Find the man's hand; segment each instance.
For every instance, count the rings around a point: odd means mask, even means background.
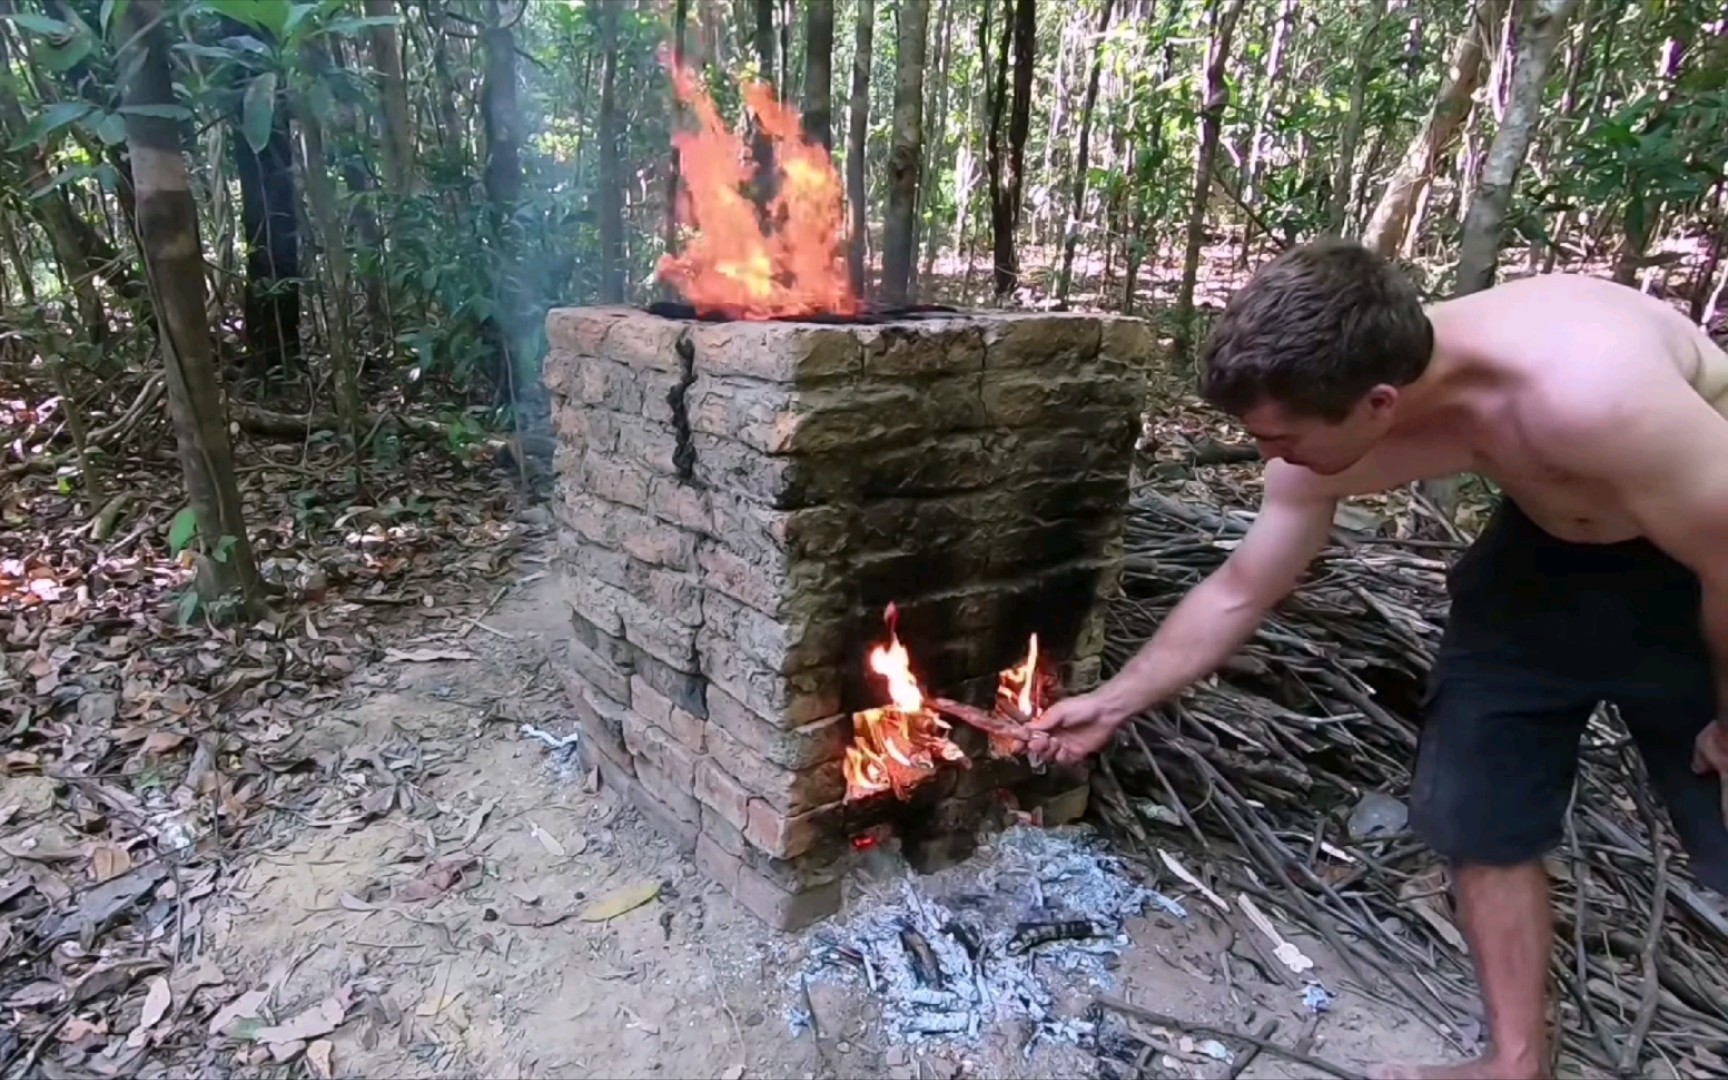
[[[1722,786],[1722,803],[1724,822],[1728,826],[1728,719],[1716,719],[1706,726],[1696,737],[1692,765],[1693,771],[1700,775],[1710,772],[1718,773]]]
[[[1126,716],[1095,691],[1057,702],[1029,724],[1032,732],[1027,751],[1034,762],[1049,761],[1061,764],[1073,764],[1097,752],[1105,746]],[[1727,735],[1724,746],[1728,747]]]

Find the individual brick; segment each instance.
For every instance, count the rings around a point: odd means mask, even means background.
[[[787,674],[843,661],[850,625],[833,608],[833,594],[826,596],[813,591],[800,592],[788,606],[788,614],[783,620],[775,619],[714,590],[706,590],[701,597],[701,631],[698,648],[710,635],[725,639],[770,672]]]
[[[798,892],[788,892],[768,877],[748,866],[739,864],[731,893],[740,904],[772,928],[785,932],[796,931],[838,912],[842,906],[843,894],[840,882],[833,881]]]
[[[671,700],[674,705],[698,718],[706,717],[708,681],[704,675],[677,669],[634,645],[627,645],[632,659],[632,670],[651,688]]]
[[[958,373],[976,373],[982,370],[984,359],[984,337],[982,328],[971,318],[921,320],[915,323],[864,327],[856,331],[862,347],[863,373],[874,379],[896,379]]]
[[[855,328],[763,321],[742,320],[724,323],[702,323],[689,327],[693,370],[700,375],[739,376],[771,382],[807,384],[854,376],[860,371],[862,362],[860,339]]]
[[[694,485],[663,476],[655,476],[649,482],[646,509],[662,520],[699,533],[713,534],[713,517],[708,505],[706,492]]]
[[[619,457],[596,452],[584,453],[577,477],[586,490],[603,499],[639,509],[649,507],[649,493],[652,471],[644,465]]]
[[[546,366],[548,370],[563,365],[574,356],[600,356],[604,349],[607,336],[618,322],[632,315],[632,310],[621,306],[552,308],[548,311],[545,325],[549,352]]]
[[[1036,314],[1003,313],[990,317],[983,328],[986,372],[1015,368],[1038,367],[1069,371],[1077,370],[1091,362],[1098,352],[1102,331],[1096,318],[1080,313]]]
[[[624,417],[616,421],[617,433],[617,457],[634,465],[639,465],[652,472],[675,477],[679,470],[676,460],[678,438],[672,427],[635,417]]]
[[[627,641],[620,635],[608,633],[571,608],[569,621],[574,637],[580,642],[622,672],[634,671],[635,661]]]
[[[718,686],[708,685],[706,698],[708,722],[727,736],[783,769],[797,770],[841,758],[853,737],[851,714],[834,715],[808,724],[789,728],[778,726],[749,709]]]
[[[704,757],[696,763],[693,793],[701,803],[733,828],[742,831],[748,826],[750,804],[754,797],[750,791],[736,780],[712,757]]]
[[[826,761],[800,770],[789,770],[774,764],[729,735],[722,729],[715,727],[708,732],[708,745],[711,758],[724,764],[727,773],[753,794],[781,813],[792,814],[816,808],[838,800],[845,794],[845,782],[841,760]]]
[[[790,859],[803,855],[824,841],[840,839],[846,820],[846,806],[841,800],[796,814],[780,813],[762,799],[752,799],[748,806],[748,821],[744,829],[745,836],[756,848],[775,858]]]
[[[1103,315],[1097,317],[1100,323],[1100,340],[1098,353],[1101,360],[1122,364],[1132,371],[1149,372],[1163,360],[1158,347],[1157,338],[1150,323],[1140,318]],[[1145,381],[1137,378],[1136,383]]]
[[[565,573],[567,587],[566,596],[574,614],[592,626],[599,632],[615,638],[624,638],[624,627],[621,610],[631,599],[620,590],[588,575]]]
[[[694,852],[694,860],[703,874],[720,886],[729,894],[735,895],[740,874],[744,868],[741,852],[728,850],[707,831],[707,821],[697,839]]]
[[[633,513],[626,508],[615,506],[586,492],[573,492],[555,501],[554,517],[561,526],[589,543],[611,548],[618,547],[615,528],[612,523],[615,514]]]
[[[776,674],[718,634],[698,632],[699,658],[702,672],[709,680],[753,712],[791,728],[841,712],[841,675],[835,668],[819,668],[787,675]]]
[[[629,307],[613,307],[599,310],[621,312],[605,338],[604,351],[607,357],[637,369],[646,369],[677,374],[681,369],[682,361],[678,354],[678,343],[686,334],[686,325],[678,320],[668,319]]]
[[[612,587],[629,590],[631,583],[629,573],[630,558],[623,553],[592,544],[571,532],[560,532],[556,544],[557,555],[566,571],[580,577],[593,579]]]
[[[651,766],[667,784],[686,795],[693,794],[696,756],[687,748],[678,743],[663,729],[650,723],[632,711],[625,711],[623,719],[623,741],[634,759],[639,777],[644,766]]]
[[[634,775],[633,759],[623,740],[623,713],[615,707],[609,707],[581,677],[566,669],[556,669],[583,736],[582,742],[608,759],[626,776]]]
[[[684,854],[693,854],[700,834],[700,823],[681,818],[673,809],[653,795],[648,788],[639,782],[632,782],[626,790],[630,801],[654,830],[668,840],[676,850]]]
[[[622,703],[630,702],[630,676],[580,641],[572,639],[557,643],[553,648],[553,663],[566,666],[584,679],[590,685],[613,700]]]
[[[704,750],[706,724],[701,718],[674,704],[672,700],[651,685],[643,675],[632,675],[629,681],[630,705],[634,712],[671,735],[673,739],[690,751],[699,754]]]
[[[634,784],[641,787],[679,821],[689,825],[697,825],[700,821],[701,807],[689,789],[680,789],[676,783],[654,766],[644,761],[638,760],[634,762],[635,769]]]

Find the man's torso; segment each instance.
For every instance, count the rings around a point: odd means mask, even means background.
[[[1526,420],[1555,401],[1588,399],[1594,385],[1605,395],[1624,397],[1629,373],[1638,380],[1681,379],[1710,404],[1723,423],[1728,423],[1728,355],[1685,317],[1662,302],[1611,282],[1563,274],[1515,281],[1431,308],[1439,349],[1469,357],[1491,387],[1471,400],[1471,407],[1405,431],[1395,430],[1357,466],[1336,477],[1338,496],[1378,492],[1420,480],[1473,472],[1490,478],[1541,527],[1560,539],[1584,543],[1613,543],[1640,535],[1640,529],[1604,483],[1548,465],[1549,457],[1528,433]]]

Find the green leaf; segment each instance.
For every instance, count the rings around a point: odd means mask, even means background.
[[[257,29],[269,29],[263,9],[264,5],[255,0],[207,0],[209,7],[220,14]]]
[[[230,553],[238,542],[238,538],[232,535],[225,535],[220,538],[211,556],[219,563],[227,563]]]
[[[254,152],[262,153],[272,134],[277,77],[274,72],[265,72],[258,75],[247,88],[243,101],[242,132],[247,142]]]
[[[298,31],[302,23],[316,12],[320,5],[313,3],[293,3],[291,7],[283,28],[286,35],[291,36]]]
[[[0,15],[0,19],[10,21],[25,30],[54,37],[69,37],[74,31],[72,25],[60,20],[36,13],[18,12]]]
[[[62,44],[53,45],[41,50],[37,50],[36,58],[45,68],[54,73],[63,73],[83,62],[95,49],[95,39],[87,34],[78,34]]]
[[[402,20],[397,14],[388,16],[375,16],[353,17],[333,20],[319,30],[319,33],[344,36],[351,36],[364,29],[383,26],[398,26]]]
[[[106,146],[116,146],[125,141],[127,136],[126,126],[124,117],[117,113],[107,113],[94,123],[94,130]]]
[[[183,550],[195,537],[198,530],[197,517],[192,507],[188,506],[179,511],[171,521],[168,539],[171,551],[176,554]]]
[[[183,106],[168,104],[141,104],[122,106],[117,110],[118,114],[151,117],[179,121],[192,119],[192,113]]]
[[[103,0],[99,15],[99,23],[104,34],[112,34],[112,26],[123,22],[126,12],[130,5],[131,0]]]
[[[188,624],[199,609],[200,603],[198,594],[194,588],[188,588],[182,595],[177,605],[177,613],[180,624],[184,625]]]
[[[15,150],[40,142],[48,135],[81,119],[93,111],[92,106],[81,102],[58,102],[51,105],[35,118],[25,133],[14,142],[10,149]]]

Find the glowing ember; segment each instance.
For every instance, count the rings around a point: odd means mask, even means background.
[[[854,314],[860,309],[846,266],[843,187],[827,150],[804,137],[797,112],[775,100],[770,88],[750,80],[740,80],[745,103],[772,150],[778,189],[766,208],[767,230],[744,189],[756,173],[756,164],[740,138],[727,129],[696,75],[689,68],[668,64],[678,98],[694,112],[698,130],[674,134],[682,178],[677,208],[679,224],[688,231],[680,254],[663,256],[657,273],[701,313],[756,319],[819,313]]]
[[[909,655],[895,634],[896,608],[890,604],[885,614],[889,629],[889,644],[872,649],[869,659],[871,670],[887,681],[891,705],[854,713],[854,744],[847,749],[843,769],[847,784],[846,801],[855,801],[883,791],[893,791],[897,798],[906,799],[912,788],[935,773],[942,762],[967,763],[963,751],[948,739],[949,725],[936,713],[924,707],[924,696],[910,667]]]

